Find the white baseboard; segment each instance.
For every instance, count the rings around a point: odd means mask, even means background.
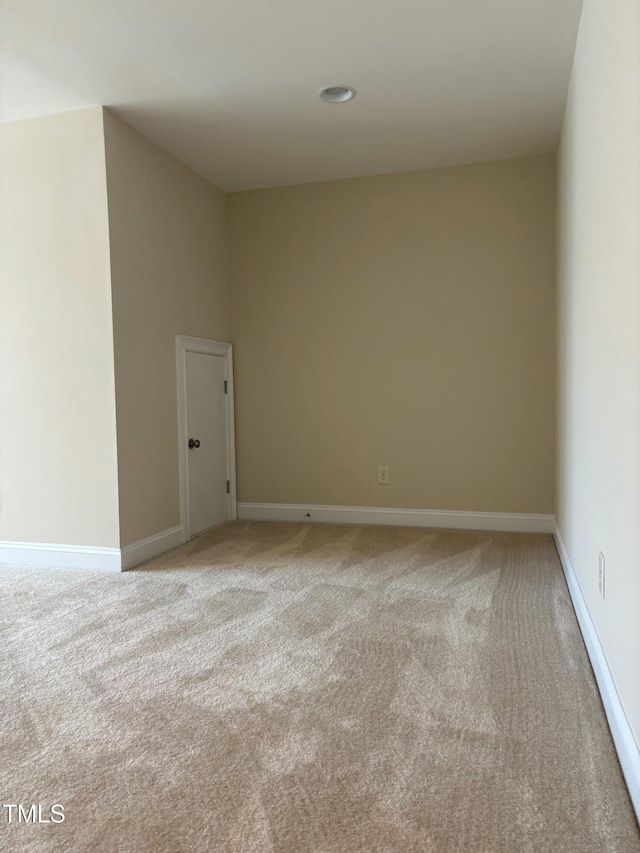
[[[121,570],[121,554],[119,548],[92,547],[53,544],[0,541],[0,565],[20,566],[42,568],[93,570],[94,571],[113,571],[117,572]]]
[[[184,531],[182,525],[179,525],[122,548],[122,560],[121,565],[124,572],[184,543]]]
[[[242,520],[306,521],[403,526],[534,533],[554,533],[554,519],[552,515],[430,510],[310,505],[298,505],[263,503],[238,503],[238,518]]]
[[[180,525],[120,549],[116,548],[92,547],[52,544],[0,541],[0,566],[7,566],[118,572],[128,570],[169,550],[184,543],[184,528]]]
[[[640,749],[633,733],[620,698],[602,645],[581,590],[579,582],[560,531],[556,526],[554,532],[554,538],[579,625],[592,666],[614,743],[637,818],[640,822]]]

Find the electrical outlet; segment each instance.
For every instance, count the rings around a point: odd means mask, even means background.
[[[598,561],[598,580],[599,590],[600,594],[603,599],[605,598],[605,559],[604,554],[600,551]]]
[[[390,484],[390,471],[389,466],[378,466],[378,473],[377,484]]]

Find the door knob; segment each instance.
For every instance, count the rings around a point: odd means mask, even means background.
[[[200,447],[200,441],[197,439],[189,439],[188,446],[191,449],[196,448],[196,449]]]

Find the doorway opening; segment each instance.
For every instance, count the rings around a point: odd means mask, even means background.
[[[180,513],[185,542],[210,529],[237,517],[232,345],[178,334],[176,338],[176,364],[178,407],[179,474],[180,480]]]

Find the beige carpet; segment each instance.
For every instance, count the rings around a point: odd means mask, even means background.
[[[0,569],[0,794],[3,803],[64,804],[66,820],[57,826],[0,823],[0,850],[132,853],[249,853],[466,851],[477,853],[640,851],[639,835],[551,537],[429,530],[425,529],[239,522],[228,525],[126,575]]]

